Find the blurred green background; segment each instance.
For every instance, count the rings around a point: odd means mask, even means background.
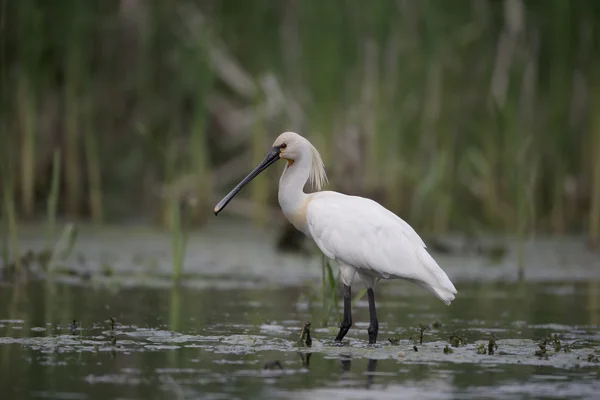
[[[600,114],[593,112],[600,102],[600,57],[598,51],[600,2],[593,0],[374,0],[55,0],[1,0],[0,32],[2,212],[8,222],[45,220],[54,208],[59,217],[98,224],[140,221],[171,229],[181,221],[198,228],[211,217],[214,204],[263,158],[274,138],[288,129],[308,137],[322,153],[330,179],[329,189],[371,197],[403,217],[421,232],[499,232],[515,235],[584,233],[593,244],[600,236]],[[277,178],[281,168],[273,168],[247,188],[227,211],[263,224],[277,218]]]

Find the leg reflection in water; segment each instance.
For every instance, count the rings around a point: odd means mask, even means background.
[[[350,354],[342,354],[340,361],[343,374],[342,377],[343,380],[349,380],[349,373],[351,369],[352,360]],[[373,384],[374,376],[375,371],[376,373],[377,363],[377,359],[368,359],[367,370],[366,372],[367,378],[366,388],[368,389]]]
[[[351,372],[352,359],[350,354],[341,354],[340,357],[341,370],[342,374],[341,376],[341,380],[350,384],[352,384],[353,378],[350,372]],[[366,374],[367,375],[366,388],[369,389],[373,383],[378,361],[377,359],[368,359]],[[302,362],[302,366],[308,369],[310,368],[310,359],[313,353],[309,352],[297,352]]]
[[[370,359],[368,360],[367,373],[367,382],[366,387],[368,390],[373,383],[377,365],[377,359]]]

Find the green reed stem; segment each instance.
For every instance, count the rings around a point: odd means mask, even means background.
[[[96,138],[96,132],[94,128],[94,120],[92,112],[92,105],[88,103],[88,109],[86,115],[85,131],[83,136],[86,162],[89,186],[89,198],[92,221],[97,224],[102,223],[103,217],[102,191],[101,176],[101,168],[98,145]]]
[[[35,98],[28,78],[23,72],[20,76],[18,84],[18,103],[21,131],[21,157],[20,161],[21,167],[21,208],[25,217],[31,218],[35,212],[34,208],[35,204],[34,192],[36,179],[35,170],[36,164],[35,151],[37,120],[37,113],[35,105]]]
[[[61,152],[58,148],[53,151],[52,175],[51,188],[47,200],[47,215],[46,238],[46,249],[49,250],[53,247],[53,239],[56,228],[56,220],[59,196],[60,192],[61,159]]]
[[[588,221],[589,239],[593,246],[597,246],[600,242],[600,115],[594,112],[591,117],[592,119],[589,133],[590,137],[591,151],[591,186],[592,190],[591,197],[591,203]],[[600,104],[600,78],[593,82],[592,94],[593,98],[592,103],[594,105]],[[600,74],[596,73],[599,78]]]
[[[172,221],[172,235],[173,269],[172,279],[177,282],[180,280],[184,263],[186,248],[186,235],[182,226],[181,213],[179,202],[173,199],[170,205]]]
[[[7,217],[8,229],[8,233],[11,251],[17,273],[21,268],[21,256],[19,243],[18,222],[18,217],[14,199],[14,187],[13,180],[7,167],[4,165],[3,172],[3,194],[4,212]]]

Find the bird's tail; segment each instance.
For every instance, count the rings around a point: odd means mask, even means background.
[[[425,248],[419,248],[417,251],[420,260],[430,276],[428,279],[418,282],[427,289],[434,293],[435,295],[447,305],[449,305],[455,298],[457,291],[452,282]]]

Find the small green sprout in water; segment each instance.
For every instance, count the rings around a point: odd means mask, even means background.
[[[310,334],[310,328],[311,324],[308,320],[303,326],[301,331],[300,333],[300,337],[298,341],[298,343],[307,347],[311,347],[312,343],[312,340]]]
[[[450,335],[449,341],[452,347],[458,347],[463,346],[467,344],[467,339],[463,336],[457,332],[454,332],[451,337]]]
[[[114,328],[115,328],[116,319],[112,317],[109,317],[109,321],[111,326],[110,330],[111,342],[112,345],[115,346],[117,341],[115,332]]]
[[[428,330],[429,328],[428,326],[423,324],[419,324],[419,328],[418,332],[419,336],[418,344],[421,345],[423,345],[424,332]],[[413,340],[413,337],[410,337],[409,340],[415,341],[417,340]]]
[[[547,347],[548,343],[548,338],[545,338],[539,342],[538,345],[539,349],[537,351],[536,349],[535,355],[539,357],[543,357],[548,358],[546,345]]]
[[[424,332],[430,328],[426,325],[420,324],[419,333],[419,344],[422,345],[423,343]]]
[[[561,348],[561,342],[557,334],[554,334],[552,338],[552,341],[555,352],[560,352]]]
[[[477,354],[485,355],[487,352],[487,351],[486,347],[484,343],[482,343],[478,345],[477,350]]]
[[[493,333],[488,343],[488,355],[494,355],[495,351],[498,349],[497,340],[497,339]]]
[[[446,345],[443,350],[443,353],[446,354],[451,354],[455,351],[453,350],[446,344]]]
[[[433,322],[432,327],[434,329],[438,329],[442,327],[442,323],[438,321],[434,321],[436,322]]]

